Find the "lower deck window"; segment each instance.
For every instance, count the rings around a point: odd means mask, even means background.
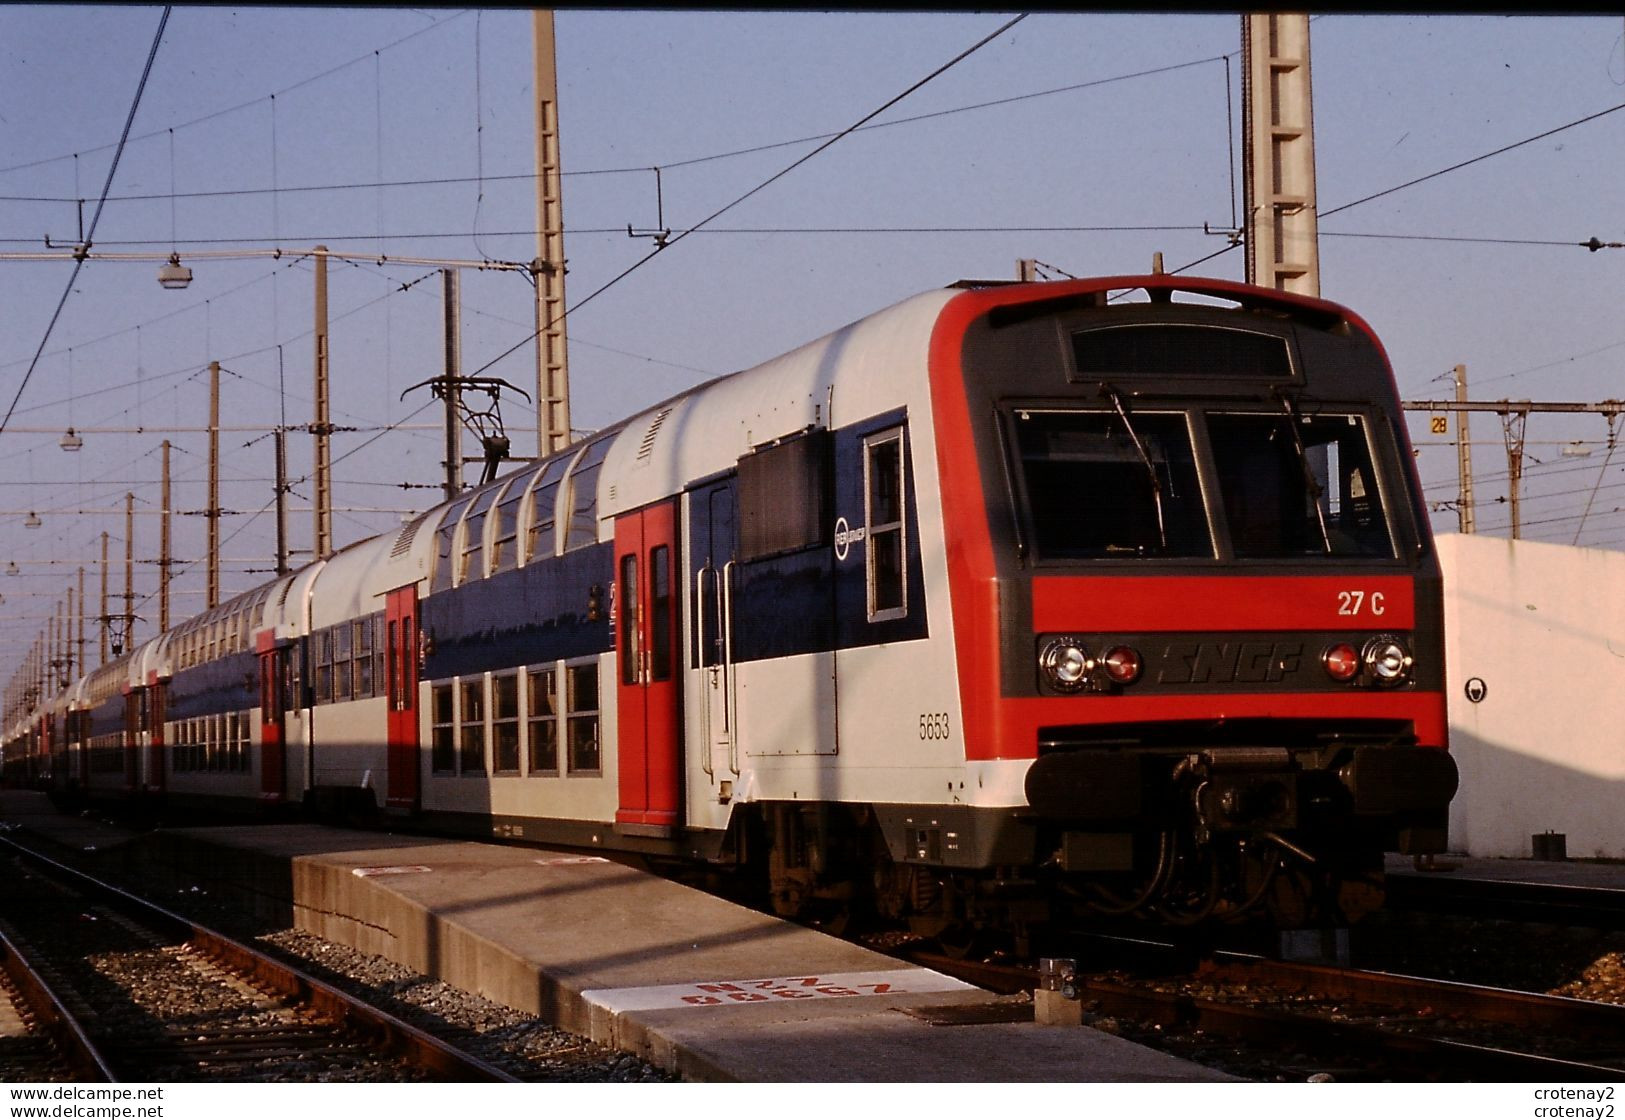
[[[463,775],[481,774],[485,773],[485,702],[483,678],[462,681],[460,685],[459,737],[459,770]]]
[[[495,774],[517,774],[520,768],[519,675],[510,673],[492,678],[492,711],[493,767]]]
[[[435,775],[474,775],[558,777],[562,774],[595,776],[602,771],[600,687],[598,658],[572,664],[549,664],[493,675],[488,686],[483,675],[433,684],[430,691],[430,765]]]
[[[600,771],[601,767],[601,751],[599,739],[599,693],[598,664],[596,660],[589,663],[566,666],[566,673],[568,698],[567,727],[569,754],[569,768],[572,773]]]
[[[453,686],[448,683],[434,685],[431,690],[431,769],[437,773],[455,772],[455,732],[453,704]]]
[[[557,775],[559,768],[559,741],[556,672],[553,668],[527,670],[527,705],[528,773],[535,775]]]

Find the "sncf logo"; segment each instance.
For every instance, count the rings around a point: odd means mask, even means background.
[[[1302,662],[1303,643],[1294,641],[1236,641],[1223,642],[1172,642],[1165,647],[1158,679],[1160,683],[1176,684],[1280,682],[1295,673]]]

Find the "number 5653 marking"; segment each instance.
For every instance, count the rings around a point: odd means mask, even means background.
[[[1338,604],[1338,615],[1343,616],[1357,616],[1363,612],[1375,616],[1382,616],[1385,611],[1385,594],[1381,592],[1358,590],[1345,590],[1337,592]]]

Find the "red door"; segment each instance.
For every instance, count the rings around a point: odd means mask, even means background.
[[[676,559],[676,504],[673,500],[618,519],[615,540],[617,595],[619,782],[620,807],[616,819],[620,824],[670,828],[680,820],[681,744]]]
[[[123,743],[125,766],[125,789],[133,794],[139,787],[140,780],[139,765],[139,736],[141,724],[141,690],[126,687],[124,691],[125,707],[124,716]]]
[[[286,647],[278,647],[272,630],[259,635],[257,645],[260,669],[260,765],[261,769],[260,796],[266,802],[282,802],[286,796],[286,765],[284,723],[284,667],[288,656]]]
[[[418,663],[418,620],[416,586],[410,585],[388,593],[386,601],[386,671],[388,702],[387,803],[388,808],[415,811],[420,802],[419,772]]]
[[[148,686],[144,694],[146,698],[145,709],[147,740],[149,745],[148,760],[147,787],[150,791],[161,792],[166,788],[166,770],[164,754],[165,684],[158,680],[155,672],[148,675]]]

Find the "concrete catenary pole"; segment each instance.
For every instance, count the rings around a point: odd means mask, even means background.
[[[571,440],[569,386],[565,313],[565,266],[562,209],[562,186],[558,121],[556,57],[553,11],[533,10],[533,50],[535,63],[537,254],[531,270],[535,291],[538,456],[544,456],[567,447]]]
[[[1310,296],[1320,296],[1308,14],[1267,12],[1242,15],[1243,157],[1244,161],[1246,280],[1259,286]]]

